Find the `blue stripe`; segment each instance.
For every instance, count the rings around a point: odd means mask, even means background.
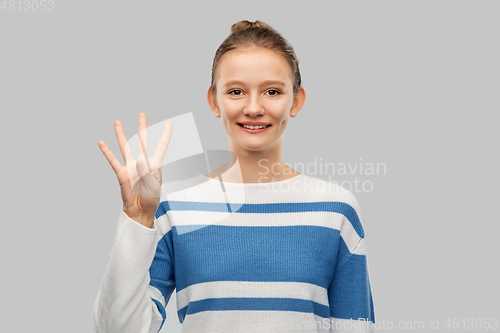
[[[175,272],[175,263],[172,257],[173,250],[172,243],[172,232],[169,230],[157,244],[155,256],[149,269],[150,277],[150,285],[158,289],[162,294],[167,304],[171,295],[175,289],[174,270]]]
[[[170,210],[177,211],[200,211],[223,212],[248,213],[278,213],[301,212],[313,212],[322,211],[339,213],[345,216],[349,221],[360,237],[364,239],[364,231],[357,214],[354,208],[348,204],[343,202],[308,202],[286,203],[265,203],[261,204],[233,203],[229,203],[233,209],[228,209],[228,203],[222,203],[198,202],[188,201],[162,201],[156,213],[156,218],[160,217]]]
[[[160,331],[166,319],[166,311],[161,302],[153,298],[152,299],[156,305],[163,318],[162,323],[160,327]]]
[[[286,281],[310,283],[327,288],[333,276],[333,268],[336,262],[340,236],[340,230],[316,226],[293,226],[259,227],[209,225],[192,232],[178,234],[174,225],[172,237],[175,247],[175,277],[177,292],[193,284],[216,281]]]
[[[373,303],[368,271],[367,270],[366,255],[351,254],[348,259],[339,269],[335,269],[334,277],[328,291],[330,308],[330,313],[332,317],[342,319],[356,319],[363,318],[370,321],[375,322]]]
[[[213,298],[190,302],[188,306],[185,307],[178,312],[182,323],[186,315],[189,315],[204,311],[250,310],[275,311],[292,311],[308,313],[313,313],[321,317],[326,318],[330,317],[329,307],[309,300],[286,298]]]

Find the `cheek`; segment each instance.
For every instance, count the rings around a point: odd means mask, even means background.
[[[291,108],[293,104],[293,100],[288,99],[284,99],[279,101],[279,105],[278,103],[277,106],[281,112],[287,113]]]
[[[225,100],[221,100],[219,103],[219,105],[220,109],[224,110],[226,114],[230,114],[233,113],[239,109],[238,103],[236,103],[233,101]]]

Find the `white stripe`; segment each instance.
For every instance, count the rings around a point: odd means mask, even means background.
[[[328,306],[328,294],[325,288],[313,284],[298,282],[264,282],[242,281],[217,281],[215,282],[210,282],[195,284],[181,290],[176,293],[178,309],[182,309],[192,301],[196,301],[214,298],[224,298],[228,297],[237,298],[291,298],[311,300],[320,304]]]
[[[189,315],[187,315],[182,325],[182,333],[189,333],[212,332],[222,332],[226,333],[231,332],[245,333],[268,332],[301,333],[330,333],[329,327],[330,319],[317,316],[312,313],[307,313],[291,311],[253,311],[239,310],[237,311],[204,311]]]
[[[179,226],[182,225],[212,225],[214,224],[228,226],[284,226],[305,225],[320,226],[340,230],[344,215],[334,212],[288,212],[272,214],[264,213],[232,213],[205,211],[169,211],[173,225]]]
[[[343,222],[340,232],[340,235],[346,244],[350,252],[352,253],[356,246],[359,242],[361,238],[347,218],[343,217],[345,218],[344,224]]]
[[[155,299],[159,301],[160,301],[164,308],[166,308],[166,306],[165,299],[160,291],[156,288],[150,285],[148,287],[148,292],[151,298]]]
[[[291,226],[304,225],[324,227],[339,230],[345,217],[341,213],[327,212],[311,212],[267,214],[265,213],[229,213],[198,211],[169,211],[168,213],[173,224],[178,227],[177,232],[180,234],[196,230],[209,225],[238,226],[258,227]],[[192,226],[197,225],[193,228],[182,228],[182,226]]]
[[[165,214],[156,219],[155,220],[155,226],[159,233],[160,237],[160,238],[171,230],[171,223],[167,214]]]
[[[358,246],[353,250],[355,251],[350,251],[354,254],[361,255],[366,255],[366,247],[365,238],[362,238],[359,243]]]

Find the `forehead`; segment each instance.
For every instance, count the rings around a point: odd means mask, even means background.
[[[284,57],[280,54],[271,50],[263,48],[254,47],[250,48],[237,49],[227,52],[221,59],[218,70],[218,84],[223,85],[230,81],[242,81],[251,84],[269,80],[278,80],[283,82],[288,85],[292,85],[292,76],[290,66]]]

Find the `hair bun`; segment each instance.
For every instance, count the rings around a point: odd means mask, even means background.
[[[252,27],[261,27],[276,32],[271,26],[264,22],[260,21],[257,20],[253,22],[247,20],[243,20],[236,23],[231,26],[231,34],[234,34],[235,32],[243,30]]]

